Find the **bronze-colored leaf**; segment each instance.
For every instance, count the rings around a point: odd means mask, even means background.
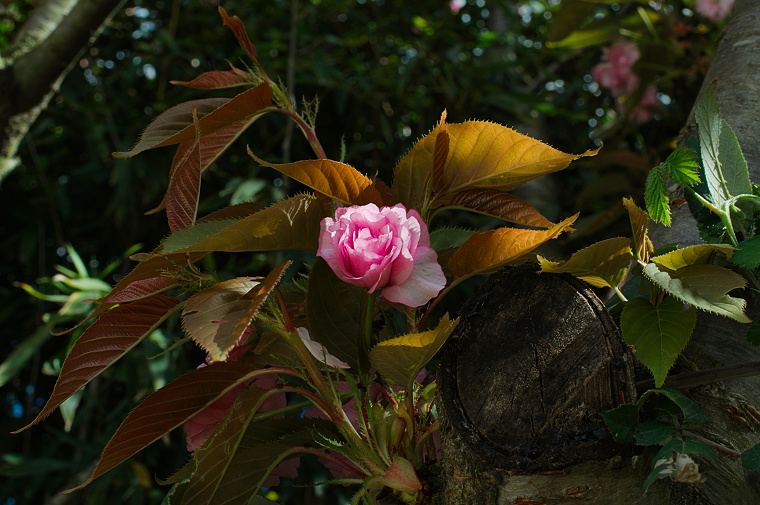
[[[155,295],[150,297],[117,307],[104,314],[96,321],[78,338],[64,362],[50,398],[35,419],[21,430],[28,428],[46,417],[67,399],[138,344],[176,310],[181,307],[179,300],[167,295]]]
[[[449,262],[448,267],[455,279],[475,274],[492,272],[505,265],[516,260],[545,242],[557,236],[568,228],[577,218],[577,214],[546,230],[531,230],[508,228],[503,228],[474,234],[458,249]]]
[[[624,198],[623,202],[628,211],[629,216],[633,233],[634,252],[637,260],[643,263],[649,262],[650,255],[654,250],[653,245],[647,234],[648,224],[650,218],[648,213],[637,206],[631,198]]]
[[[524,200],[509,193],[496,189],[472,189],[457,193],[446,206],[468,210],[496,217],[506,221],[527,226],[545,228],[549,228],[555,225]]]
[[[254,60],[257,60],[257,56],[255,48],[248,36],[244,25],[240,19],[236,16],[230,17],[224,8],[220,4],[219,8],[219,12],[223,20],[224,25],[228,26],[232,31],[236,38],[240,46],[247,55]]]

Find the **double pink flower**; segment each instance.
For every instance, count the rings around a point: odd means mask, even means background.
[[[382,288],[382,296],[388,301],[412,307],[421,306],[437,295],[446,284],[446,278],[437,260],[437,253],[431,248],[428,229],[416,210],[407,211],[403,205],[379,208],[373,204],[336,209],[335,219],[325,218],[321,223],[318,256],[322,257],[341,280],[366,289],[370,294]]]

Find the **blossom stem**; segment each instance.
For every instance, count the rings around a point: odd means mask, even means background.
[[[359,358],[360,364],[360,371],[362,378],[369,372],[369,352],[371,347],[373,320],[374,322],[374,309],[377,296],[377,291],[366,294],[366,302],[364,308],[364,331],[359,346],[360,354]]]

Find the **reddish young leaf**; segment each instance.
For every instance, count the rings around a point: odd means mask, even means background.
[[[35,419],[18,432],[37,423],[48,415],[73,394],[129,351],[157,327],[172,313],[181,306],[179,300],[167,295],[154,295],[154,296],[112,309],[97,320],[78,338],[64,362],[50,398]]]
[[[172,167],[173,174],[167,192],[167,217],[170,230],[174,232],[191,227],[195,223],[198,202],[200,195],[201,173],[201,159],[200,134],[197,116],[193,110],[193,116],[196,138],[185,152],[183,157],[177,165]]]
[[[199,171],[202,176],[210,167],[243,132],[252,123],[255,118],[252,118],[246,121],[242,121],[219,131],[203,137],[200,143],[200,162]],[[181,164],[188,156],[188,152],[192,150],[196,147],[195,140],[183,142],[179,145],[174,157],[170,174],[170,184],[160,204],[156,208],[146,212],[146,215],[152,214],[161,210],[166,207],[169,196],[172,190],[172,183],[176,177]]]
[[[239,361],[219,362],[199,368],[181,376],[149,396],[128,415],[106,446],[91,477],[81,485],[67,491],[70,492],[83,487],[152,443],[167,433],[182,425],[188,420],[240,384],[271,372],[267,370],[252,370],[249,365]]]
[[[128,283],[124,288],[117,291],[114,288],[107,296],[93,301],[111,305],[108,307],[118,304],[135,301],[167,290],[179,283],[178,279],[168,276],[158,276],[146,279],[136,280]]]
[[[227,71],[213,71],[204,73],[190,81],[169,81],[173,84],[199,89],[219,89],[253,84],[254,76],[246,72],[235,67],[230,63],[231,70]]]
[[[453,197],[446,207],[457,207],[492,216],[514,223],[533,227],[548,228],[555,226],[529,204],[520,198],[500,190],[494,189],[474,189],[461,192]]]
[[[545,242],[554,238],[567,229],[577,218],[577,214],[546,230],[532,230],[508,228],[503,228],[474,234],[458,249],[449,262],[448,267],[455,279],[477,274],[492,272],[526,254]]]
[[[261,114],[272,105],[273,92],[268,84],[264,83],[243,92],[231,99],[208,99],[182,103],[169,109],[154,120],[146,129],[135,146],[129,152],[117,152],[112,155],[117,158],[127,158],[149,149],[190,141],[197,137],[193,120],[193,108],[196,109],[199,120],[200,137],[204,137]]]
[[[434,194],[438,187],[444,172],[446,163],[448,156],[450,143],[450,139],[445,127],[446,112],[445,109],[439,122],[439,132],[435,138],[435,142],[433,162],[433,185],[432,190]]]
[[[232,30],[241,47],[248,56],[257,61],[257,56],[255,48],[248,37],[246,31],[245,27],[241,20],[236,16],[230,17],[222,6],[219,6],[219,12],[223,20],[223,23]]]
[[[427,193],[431,187],[430,181],[434,165],[436,141],[438,134],[448,126],[440,122],[429,134],[415,144],[398,164],[395,170],[391,190],[393,201],[403,203],[407,209],[421,209]]]

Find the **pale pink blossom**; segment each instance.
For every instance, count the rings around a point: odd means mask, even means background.
[[[592,69],[592,73],[594,80],[604,87],[610,90],[616,96],[630,95],[639,87],[639,78],[633,71],[633,65],[640,57],[640,51],[635,43],[622,43],[608,47],[603,50],[603,61]]]
[[[450,0],[449,5],[450,9],[453,14],[458,14],[458,13],[466,4],[466,0]]]
[[[722,22],[731,12],[735,0],[697,0],[695,8],[698,13],[716,23]]]
[[[327,217],[321,223],[318,256],[322,257],[341,280],[366,289],[370,294],[382,288],[382,296],[388,301],[414,307],[425,304],[442,290],[446,282],[445,276],[437,260],[437,253],[431,248],[428,229],[416,210],[407,211],[403,205],[379,208],[373,204],[336,209],[335,219]]]
[[[648,87],[638,104],[633,107],[629,112],[629,120],[636,123],[643,123],[649,120],[652,116],[652,110],[659,104],[659,100],[657,98],[657,90],[653,87]],[[623,112],[622,104],[618,100],[618,107],[621,112]]]
[[[307,329],[303,327],[296,328],[297,333],[307,349],[317,360],[333,368],[348,369],[350,366],[329,353],[328,353],[326,348],[321,344],[312,340]]]

